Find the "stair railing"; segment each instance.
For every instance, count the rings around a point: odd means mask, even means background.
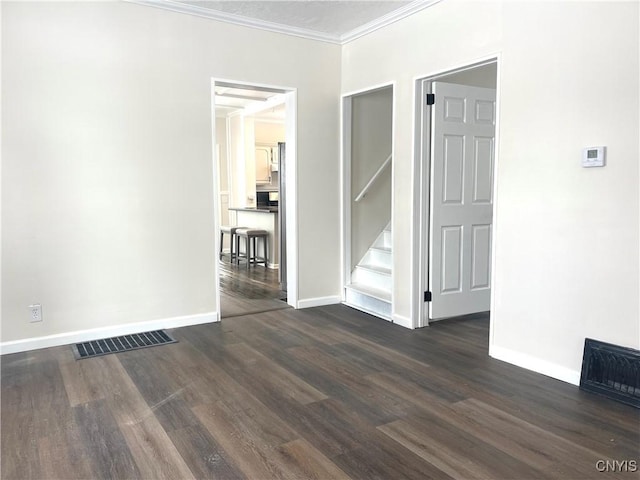
[[[358,202],[364,198],[374,183],[386,168],[390,165],[392,159],[392,155],[391,153],[374,174],[361,191],[355,198],[355,202]]]

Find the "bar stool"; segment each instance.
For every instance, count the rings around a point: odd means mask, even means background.
[[[233,262],[236,256],[234,249],[236,242],[236,232],[238,228],[247,228],[245,227],[230,226],[224,225],[220,225],[220,238],[219,257],[221,261],[224,255],[223,250],[223,242],[224,234],[230,235],[230,251],[229,255],[230,259],[230,263],[234,263]]]
[[[268,260],[268,233],[266,230],[253,228],[237,228],[235,233],[236,235],[236,255],[235,257],[237,266],[240,264],[240,258],[244,257],[247,262],[247,269],[252,264],[256,265],[262,263],[266,269]],[[262,244],[264,256],[262,258],[258,257],[257,242],[258,240],[262,240]],[[242,237],[245,241],[245,252],[243,255],[240,249],[240,240]]]

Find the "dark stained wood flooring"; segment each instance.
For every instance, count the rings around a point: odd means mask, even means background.
[[[639,462],[639,410],[581,391],[575,387],[487,357],[488,319],[482,316],[442,322],[418,331],[410,331],[340,305],[303,310],[281,310],[237,317],[225,322],[171,330],[179,343],[75,362],[69,346],[2,356],[1,441],[2,479],[99,479],[160,478],[273,479],[577,479],[638,478],[638,472],[598,472],[598,461]]]
[[[221,314],[223,319],[252,313],[256,313],[289,308],[286,302],[286,292],[280,291],[279,284],[278,269],[269,269],[259,265],[248,269],[244,263],[239,266],[232,264],[226,258],[219,263],[220,272]]]

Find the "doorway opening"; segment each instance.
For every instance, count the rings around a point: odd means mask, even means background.
[[[296,90],[291,88],[214,79],[212,83],[212,134],[215,160],[214,169],[215,237],[217,302],[219,319],[286,308],[296,305],[297,297],[295,201]],[[251,230],[238,236],[242,227]],[[251,256],[263,263],[249,262]],[[259,235],[251,240],[253,234]]]
[[[493,241],[495,198],[495,173],[497,122],[497,57],[485,61],[416,80],[416,170],[419,174],[420,227],[417,233],[418,259],[415,275],[417,288],[414,305],[418,326],[425,326],[436,320],[490,312],[492,299]]]
[[[343,158],[343,302],[349,306],[386,320],[393,321],[392,311],[393,299],[392,202],[394,100],[394,84],[388,84],[342,96]]]

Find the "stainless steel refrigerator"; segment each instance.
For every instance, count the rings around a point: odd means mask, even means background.
[[[279,248],[279,271],[280,289],[286,292],[287,288],[287,272],[286,249],[286,201],[287,195],[286,188],[285,143],[280,141],[278,144],[278,157],[279,191],[278,208],[279,212],[278,219],[278,227],[280,243]]]

